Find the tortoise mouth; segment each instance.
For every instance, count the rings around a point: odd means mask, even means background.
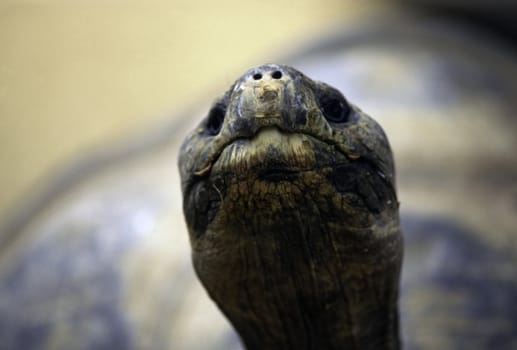
[[[270,168],[258,170],[257,174],[257,178],[261,180],[269,181],[273,182],[282,181],[292,181],[298,178],[301,172],[298,170],[287,168],[283,168],[273,167]]]
[[[335,146],[304,133],[285,133],[274,127],[267,127],[260,130],[257,134],[250,138],[240,138],[233,140],[224,146],[211,164],[211,175],[232,173],[238,176],[253,176],[261,180],[275,181],[296,179],[301,173],[350,162],[346,156]]]

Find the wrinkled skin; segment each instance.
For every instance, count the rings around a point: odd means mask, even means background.
[[[180,153],[179,163],[184,199],[184,211],[190,235],[194,267],[204,287],[236,329],[247,349],[399,349],[397,298],[402,249],[392,155],[386,136],[375,121],[347,102],[340,92],[326,84],[315,82],[293,68],[276,65],[266,65],[250,69],[216,102],[208,115],[183,143]]]

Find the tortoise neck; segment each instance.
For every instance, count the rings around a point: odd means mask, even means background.
[[[322,310],[319,315],[309,312],[304,305],[292,310],[290,315],[286,308],[283,315],[280,311],[273,315],[262,315],[259,322],[243,322],[234,324],[247,350],[271,349],[275,350],[286,349],[293,350],[303,349],[326,350],[337,349],[364,350],[400,350],[398,319],[398,312],[396,306],[365,312],[349,305],[335,305],[329,310]]]
[[[208,292],[236,329],[248,350],[269,349],[310,349],[319,350],[342,349],[370,349],[395,350],[400,348],[397,305],[399,273],[401,264],[401,237],[397,234],[374,238],[345,231],[321,231],[307,223],[303,228],[299,226],[295,233],[291,224],[271,231],[240,232],[234,239],[225,243],[225,247],[231,247],[228,252],[215,252],[198,260],[194,254],[194,264]]]
[[[335,200],[330,195],[313,203],[305,200],[304,205],[296,205],[297,198],[270,196],[262,196],[247,210],[241,209],[250,203],[238,202],[220,210],[221,214],[202,239],[192,241],[194,267],[209,294],[237,330],[248,350],[265,349],[327,350],[336,349],[371,349],[394,350],[399,348],[397,300],[400,268],[402,259],[402,244],[396,208],[389,208],[377,215],[331,207]],[[310,193],[312,198],[322,197],[319,193]],[[296,191],[295,187],[286,190]]]

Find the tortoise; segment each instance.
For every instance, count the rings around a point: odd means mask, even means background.
[[[517,166],[515,158],[517,124],[513,115],[517,102],[517,65],[513,51],[491,37],[470,27],[424,21],[415,27],[411,21],[387,21],[356,28],[281,60],[302,72],[311,81],[322,81],[343,100],[355,116],[371,115],[383,127],[391,145],[395,162],[397,200],[400,204],[400,225],[405,245],[398,296],[400,332],[394,331],[405,349],[513,349],[517,343],[517,311],[513,301],[517,295],[515,264]],[[3,229],[0,271],[0,335],[2,347],[10,349],[134,349],[241,349],[239,337],[196,279],[190,260],[189,237],[184,224],[183,205],[176,165],[182,138],[211,110],[208,102],[184,113],[185,117],[146,133],[140,138],[78,162],[49,184],[47,191],[31,199],[31,205]],[[208,267],[195,265],[209,291],[235,325],[236,323],[202,272]],[[333,335],[331,327],[298,334],[295,340],[310,349],[307,334]],[[277,184],[297,174],[281,171],[265,171],[261,174]],[[364,153],[349,150],[341,165],[365,161]],[[201,178],[214,171],[215,163],[192,168]],[[276,130],[266,128],[266,137],[281,140]],[[188,226],[192,229],[192,211],[186,210]],[[371,210],[383,212],[383,207],[375,208],[377,201],[370,201]],[[236,328],[244,340],[249,330]],[[377,335],[366,346],[383,341]],[[394,280],[397,271],[395,262],[390,276]],[[196,218],[200,226],[207,224],[206,219]],[[390,177],[389,165],[381,173]],[[396,209],[396,201],[391,199],[390,208]],[[393,334],[390,345],[398,346]],[[285,332],[283,340],[294,339]],[[253,348],[253,340],[243,342]]]
[[[193,261],[198,276],[210,295],[235,327],[247,349],[399,349],[398,303],[398,287],[402,257],[402,247],[392,153],[385,134],[376,122],[347,101],[339,91],[325,84],[315,82],[289,66],[269,64],[256,67],[245,73],[212,108],[207,117],[186,139],[181,148],[179,160],[185,215],[190,235]]]

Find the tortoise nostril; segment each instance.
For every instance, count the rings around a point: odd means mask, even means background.
[[[256,80],[260,80],[262,78],[262,74],[260,73],[256,73],[253,75],[253,79]]]
[[[272,76],[273,79],[280,79],[282,76],[282,72],[277,70],[278,71],[274,71],[271,76]]]

